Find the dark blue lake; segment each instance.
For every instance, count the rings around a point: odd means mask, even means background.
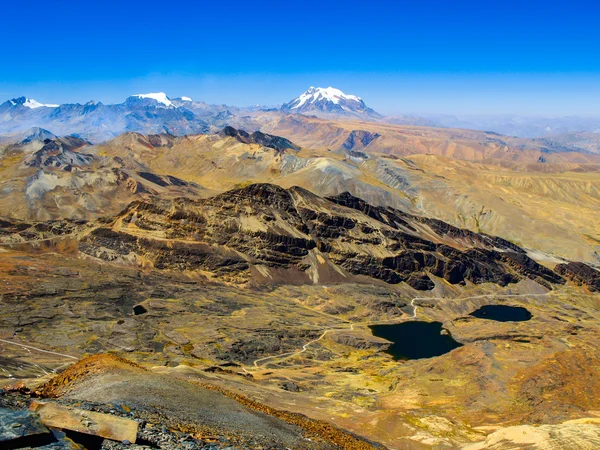
[[[532,314],[526,309],[527,308],[503,305],[485,305],[470,314],[472,316],[478,318],[503,322],[514,321],[526,321],[532,319]]]
[[[463,346],[459,342],[455,341],[448,332],[442,333],[442,322],[407,321],[399,324],[387,325],[373,325],[369,327],[374,335],[388,340],[394,343],[385,351],[394,357],[395,360],[410,360],[415,359],[428,358],[442,355],[454,349]]]

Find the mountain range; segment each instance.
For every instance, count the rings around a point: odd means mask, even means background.
[[[494,132],[510,136],[538,139],[540,143],[559,151],[563,149],[582,152],[600,153],[600,142],[596,139],[600,126],[599,119],[574,117],[554,118],[507,116],[476,116],[426,115],[422,117],[411,115],[384,116],[371,109],[359,96],[347,94],[333,87],[326,88],[310,87],[307,91],[278,108],[264,108],[256,107],[242,108],[224,105],[211,105],[186,97],[170,98],[163,92],[131,95],[123,103],[106,105],[99,102],[91,101],[84,104],[41,104],[35,100],[24,97],[8,100],[0,105],[0,142],[16,142],[30,129],[43,128],[56,135],[72,134],[95,143],[108,140],[124,132],[133,131],[148,134],[164,133],[179,136],[187,134],[214,132],[226,126],[232,126],[251,132],[262,129],[265,125],[263,118],[266,113],[272,115],[306,115],[325,119],[356,120],[404,125],[470,129]]]
[[[223,105],[207,105],[206,103],[193,101],[190,97],[184,97],[171,99],[164,93],[137,94],[129,97],[122,103],[106,105],[102,103],[92,101],[82,104],[44,105],[34,100],[23,97],[9,100],[0,105],[0,135],[0,142],[18,142],[30,127],[32,136],[38,128],[43,128],[56,135],[74,135],[92,142],[102,142],[128,131],[133,131],[148,134],[164,133],[177,136],[204,133],[232,125],[244,128],[251,132],[260,128],[260,123],[252,116],[257,112],[256,108],[240,108]],[[311,87],[305,94],[283,106],[280,110],[284,113],[296,113],[325,114],[331,116],[361,117],[367,119],[376,119],[382,117],[366,106],[362,100],[355,96],[348,96],[334,88],[323,89]]]

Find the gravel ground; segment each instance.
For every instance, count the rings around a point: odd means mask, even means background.
[[[129,408],[117,407],[110,405],[84,401],[62,399],[53,401],[62,405],[71,406],[81,409],[109,414],[134,420],[140,424],[136,443],[118,442],[106,439],[97,439],[97,449],[116,450],[158,449],[171,450],[244,450],[248,449],[281,450],[286,448],[283,444],[276,442],[268,443],[261,439],[248,438],[245,442],[241,442],[239,435],[231,439],[224,436],[211,436],[211,438],[196,438],[190,433],[173,430],[167,422],[173,422],[169,420],[161,422],[160,415],[147,409],[133,410]],[[16,393],[8,393],[0,390],[0,407],[15,410],[27,410],[32,399],[27,395]],[[69,436],[76,441],[77,437]],[[154,421],[149,423],[148,418]]]

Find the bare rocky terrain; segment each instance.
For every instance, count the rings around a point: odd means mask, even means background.
[[[599,361],[595,356],[599,343],[596,268],[582,263],[534,261],[524,249],[504,239],[454,227],[444,222],[369,204],[347,193],[325,199],[301,188],[284,189],[271,184],[255,184],[203,199],[157,199],[133,202],[117,215],[92,221],[26,222],[6,219],[2,224],[2,261],[0,265],[2,375],[7,386],[20,380],[33,392],[68,403],[79,399],[97,406],[124,404],[144,420],[149,406],[165,417],[153,420],[163,429],[223,437],[248,447],[316,448],[309,430],[333,448],[340,446],[324,423],[333,423],[340,434],[368,447],[371,441],[394,448],[465,445],[485,441],[487,432],[515,424],[558,424],[595,418]],[[438,357],[399,361],[387,353],[390,342],[372,335],[369,325],[385,323],[399,324],[410,320],[437,321],[462,346]],[[468,314],[487,304],[522,306],[534,317],[525,323],[476,319]],[[245,402],[297,429],[253,417],[231,419]],[[138,365],[109,359],[71,364],[86,355],[106,352],[122,355]],[[44,388],[43,381],[63,372]],[[342,430],[362,436],[365,442]]]
[[[0,350],[0,413],[11,428],[35,401],[129,419],[139,424],[136,444],[108,438],[93,439],[97,448],[491,448],[595,448],[599,437],[600,362],[597,357],[600,339],[597,207],[600,203],[597,158],[591,154],[549,151],[540,143],[477,132],[349,120],[343,121],[259,111],[251,114],[262,132],[225,128],[218,133],[186,136],[125,134],[95,145],[78,137],[58,137],[40,132],[28,140],[3,144],[0,151]],[[432,357],[408,358],[393,349],[430,342],[425,334],[394,342],[374,335],[373,325],[401,325],[410,322],[432,323],[457,345]],[[472,313],[488,305],[522,308],[530,315],[522,321],[478,317]],[[41,436],[76,449],[84,438],[48,426]]]

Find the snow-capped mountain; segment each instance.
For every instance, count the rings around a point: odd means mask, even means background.
[[[43,104],[33,99],[25,97],[18,97],[20,98],[15,98],[8,101],[9,105],[16,107],[21,106],[26,107],[30,109],[45,108],[55,108],[59,106],[58,104]]]
[[[46,105],[25,97],[16,98],[0,104],[0,134],[19,136],[23,132],[32,127],[40,127],[58,135],[76,135],[92,142],[99,142],[107,140],[127,131],[132,131],[148,134],[166,133],[175,135],[194,134],[207,132],[210,128],[208,122],[192,111],[193,102],[176,99],[172,101],[164,92],[137,94],[129,97],[122,103],[107,105],[93,101],[83,104]],[[190,107],[180,107],[183,102]]]
[[[93,143],[97,143],[111,139],[124,132],[132,131],[147,134],[155,134],[164,133],[178,136],[203,133],[221,129],[227,125],[232,125],[250,130],[257,130],[261,126],[248,114],[250,110],[224,105],[210,105],[187,96],[169,97],[164,91],[130,95],[121,103],[112,104],[90,101],[84,104],[74,103],[67,103],[59,105],[46,105],[24,96],[6,101],[0,104],[0,144],[10,142],[20,142],[31,136],[43,136],[35,131],[38,127],[58,136],[74,135]]]
[[[332,87],[324,88],[316,88],[311,86],[308,90],[298,97],[283,105],[281,109],[285,112],[321,115],[333,115],[366,117],[377,118],[382,117],[366,105],[360,97],[353,95],[346,94],[340,90]]]
[[[153,100],[159,105],[157,106],[170,107],[174,105],[164,92],[157,92],[159,93],[137,94],[131,96],[128,100],[132,99],[134,100],[138,99],[143,100]]]

